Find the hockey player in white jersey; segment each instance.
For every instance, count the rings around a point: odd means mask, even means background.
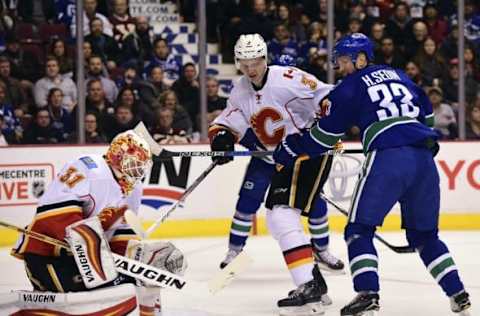
[[[183,273],[186,266],[182,253],[170,243],[160,242],[145,244],[124,221],[123,214],[127,209],[137,212],[140,205],[142,193],[142,180],[152,163],[151,153],[148,143],[133,131],[128,131],[115,136],[105,155],[87,155],[69,162],[62,169],[39,200],[36,213],[32,221],[28,226],[28,230],[44,234],[59,240],[65,240],[71,245],[72,253],[60,248],[26,236],[22,236],[11,254],[25,261],[26,273],[36,291],[65,292],[75,292],[116,285],[123,283],[136,283],[134,279],[116,273],[109,255],[110,251],[136,259],[141,252],[143,260],[147,260],[151,264],[174,273]],[[143,315],[153,315],[155,300],[159,292],[158,288],[147,288],[142,286],[139,291],[140,309]],[[98,280],[93,280],[91,271],[85,278],[85,268],[75,249],[82,246],[82,238],[75,240],[74,236],[84,236],[85,247],[93,258],[93,268],[102,278]],[[105,240],[106,247],[101,243]],[[154,290],[156,295],[151,295]]]
[[[243,75],[234,86],[225,110],[216,118],[209,130],[211,149],[215,151],[234,151],[234,143],[241,139],[250,126],[266,151],[273,150],[287,135],[300,132],[309,127],[322,111],[322,100],[333,87],[319,81],[313,76],[296,68],[280,66],[267,66],[267,45],[259,34],[248,34],[240,37],[235,46],[235,63]],[[278,242],[294,283],[298,287],[289,293],[288,297],[277,302],[281,315],[318,315],[323,314],[322,298],[324,303],[329,301],[326,284],[313,259],[310,241],[305,234],[301,222],[301,215],[308,215],[323,184],[326,180],[331,163],[331,158],[324,156],[314,159],[302,158],[291,168],[285,168],[278,170],[273,174],[266,202],[267,212],[267,225],[271,234]],[[213,157],[220,164],[230,162],[233,157]]]

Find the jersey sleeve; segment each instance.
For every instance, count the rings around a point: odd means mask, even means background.
[[[84,217],[82,206],[87,199],[90,185],[87,170],[79,159],[66,164],[49,186],[45,193],[41,198],[34,217],[27,229],[44,234],[59,240],[64,240],[65,236],[65,229],[67,226],[83,219]],[[22,242],[16,250],[15,256],[21,258],[22,253],[27,252],[31,252],[42,255],[48,256],[60,254],[60,248],[25,236]]]
[[[321,113],[321,102],[328,94],[333,87],[333,85],[327,84],[320,81],[312,75],[296,68],[286,68],[285,72],[283,73],[281,82],[285,84],[285,87],[290,94],[292,94],[292,98],[298,98],[305,101],[301,102],[301,103],[311,107],[311,110],[316,113]]]
[[[209,136],[213,135],[220,129],[228,128],[235,136],[237,141],[243,138],[247,130],[250,126],[250,123],[247,118],[239,104],[242,101],[232,93],[231,96],[227,102],[227,106],[215,119],[209,129]]]
[[[326,116],[318,120],[310,130],[302,135],[302,142],[306,153],[311,157],[317,156],[328,150],[332,149],[348,128],[354,124],[355,110],[351,108],[349,100],[350,93],[349,93],[341,86],[340,86],[330,92],[330,94],[322,101],[322,106],[325,110],[325,114]]]

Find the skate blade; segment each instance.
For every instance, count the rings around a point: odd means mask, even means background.
[[[345,275],[346,273],[344,268],[342,269],[336,270],[329,267],[329,266],[322,263],[316,262],[318,263],[316,263],[320,270],[327,272],[329,272],[330,275]]]
[[[297,307],[283,307],[279,308],[279,315],[282,316],[320,316],[325,314],[325,310],[321,302],[316,302],[318,303],[309,303],[303,306]]]

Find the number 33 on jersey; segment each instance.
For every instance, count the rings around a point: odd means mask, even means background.
[[[310,126],[316,116],[321,110],[320,105],[322,100],[334,86],[320,82],[313,76],[296,68],[279,66],[269,66],[267,70],[262,88],[255,89],[246,77],[242,76],[233,88],[225,110],[214,120],[213,125],[210,129],[210,133],[214,132],[219,125],[228,127],[232,132],[236,133],[237,139],[241,139],[250,126],[262,144],[268,149],[274,149],[278,143],[288,135],[293,133],[297,133],[302,129]]]

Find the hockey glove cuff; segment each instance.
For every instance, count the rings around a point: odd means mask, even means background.
[[[283,141],[278,144],[273,154],[273,158],[277,165],[281,165],[285,167],[291,167],[295,161],[300,155],[305,154],[300,143],[301,135],[299,134],[293,134],[287,136]]]

